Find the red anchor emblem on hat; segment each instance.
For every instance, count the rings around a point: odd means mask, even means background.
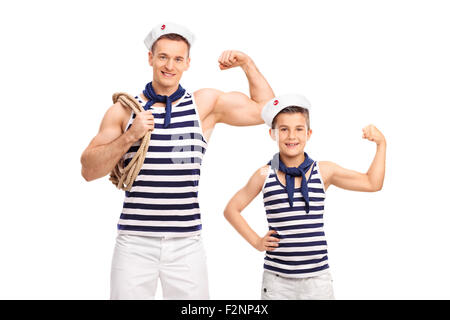
[[[273,104],[276,106],[277,104],[278,106],[279,101],[278,100],[274,100]]]
[[[164,30],[166,27],[167,26],[163,24],[161,27],[161,30]]]

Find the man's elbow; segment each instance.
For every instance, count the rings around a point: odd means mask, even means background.
[[[89,182],[93,180],[95,180],[95,178],[90,174],[88,170],[87,170],[83,167],[82,166],[81,173],[82,177],[86,180],[85,181]]]
[[[96,178],[93,174],[92,170],[89,170],[87,166],[87,163],[86,156],[84,153],[81,157],[80,161],[82,166],[81,170],[81,174],[85,181],[89,182],[96,179]]]
[[[256,118],[255,116],[254,125],[260,125],[265,123],[260,114],[259,113],[257,117]]]
[[[377,192],[381,190],[382,190],[383,186],[383,183],[379,183],[381,184],[372,185],[370,189],[371,192]]]

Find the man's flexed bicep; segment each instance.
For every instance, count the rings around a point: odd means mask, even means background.
[[[257,103],[244,94],[239,92],[229,92],[227,93],[221,93],[218,97],[214,109],[215,118],[218,123],[223,123],[235,126],[248,126],[262,124],[261,111],[265,103]]]
[[[249,84],[250,97],[242,93],[238,92],[221,93],[217,99],[213,110],[217,122],[238,126],[242,126],[262,124],[261,111],[266,102],[274,97],[273,91],[269,84],[260,72],[253,61],[249,56],[242,52],[234,50],[229,50],[223,52],[218,61],[220,69],[224,70],[235,67],[241,67],[247,77]]]
[[[194,94],[197,105],[198,105],[203,129],[208,134],[214,127],[218,123],[223,123],[235,126],[245,126],[261,124],[263,123],[261,116],[261,110],[265,103],[260,104],[252,100],[244,94],[239,92],[229,92],[227,93],[214,89],[207,88],[198,90]]]

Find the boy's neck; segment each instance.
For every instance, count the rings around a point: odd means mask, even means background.
[[[280,160],[283,162],[286,167],[298,167],[304,162],[305,158],[304,152],[301,152],[301,153],[295,156],[291,157],[280,153]]]

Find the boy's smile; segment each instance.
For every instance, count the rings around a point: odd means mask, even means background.
[[[288,149],[295,149],[298,145],[299,147],[299,143],[285,143],[285,145],[286,145]]]
[[[294,159],[303,156],[305,146],[313,131],[308,128],[305,116],[301,113],[281,113],[277,116],[275,129],[271,129],[270,132],[272,139],[278,142],[279,151],[282,157],[289,158],[296,162]]]

